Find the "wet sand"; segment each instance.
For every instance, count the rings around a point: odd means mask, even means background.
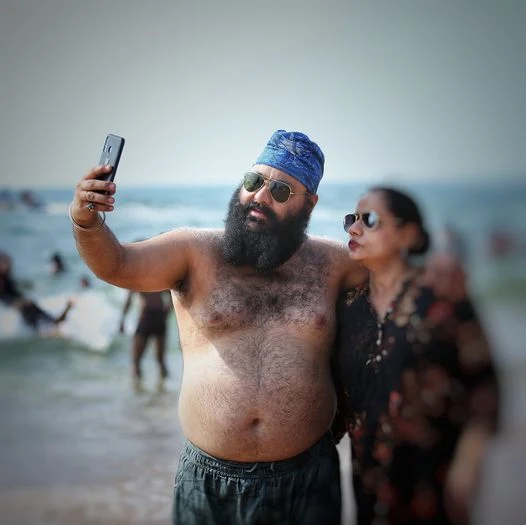
[[[183,438],[177,419],[177,405],[180,370],[174,363],[178,359],[171,355],[173,376],[162,393],[155,388],[155,369],[145,366],[146,392],[137,394],[132,391],[127,376],[106,385],[103,379],[87,371],[82,379],[76,378],[74,383],[54,377],[31,378],[31,390],[25,387],[23,375],[11,377],[12,385],[0,403],[3,422],[0,428],[0,514],[2,525],[86,525],[105,524],[150,525],[170,524],[170,516],[173,479]],[[491,447],[475,515],[474,525],[517,525],[526,515],[526,391],[526,357],[517,360],[517,340],[524,349],[525,327],[515,325],[511,339],[505,319],[493,320],[492,335],[503,345],[499,352],[504,394],[503,431]],[[354,509],[351,501],[348,440],[339,444],[344,492],[347,496],[344,505],[344,525],[353,523]]]
[[[106,412],[102,417],[98,408],[99,400],[93,400],[91,411],[84,406],[81,416],[64,413],[61,409],[49,410],[46,415],[63,419],[55,424],[49,419],[48,424],[51,428],[45,431],[41,420],[37,423],[41,435],[36,440],[34,435],[11,445],[9,455],[2,455],[2,473],[0,477],[0,509],[1,523],[5,525],[91,525],[104,523],[111,524],[170,524],[171,489],[179,451],[183,442],[176,415],[178,393],[175,389],[161,394],[154,390],[137,395],[124,393],[125,399],[113,405],[117,410],[110,414]]]

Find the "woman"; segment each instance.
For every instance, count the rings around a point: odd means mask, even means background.
[[[464,523],[468,521],[468,509],[478,477],[485,444],[496,428],[497,408],[497,383],[487,344],[472,307],[466,298],[453,302],[440,297],[425,284],[425,278],[420,269],[411,263],[411,256],[424,254],[429,247],[429,238],[417,205],[410,197],[392,188],[375,187],[360,199],[355,213],[346,216],[344,226],[350,237],[349,245],[350,257],[368,269],[371,277],[367,283],[343,295],[338,307],[339,329],[336,357],[336,376],[340,400],[337,420],[343,421],[350,436],[353,455],[353,480],[359,524],[437,523]]]

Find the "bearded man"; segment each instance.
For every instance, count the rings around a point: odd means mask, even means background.
[[[277,130],[232,196],[224,229],[177,229],[141,242],[121,245],[97,212],[114,211],[115,183],[96,179],[112,167],[95,166],[78,182],[69,214],[80,255],[98,277],[116,286],[143,292],[170,290],[178,323],[184,370],[179,401],[179,416],[186,439],[175,480],[173,520],[178,525],[216,524],[235,525],[340,524],[341,507],[339,458],[330,429],[336,406],[330,355],[336,329],[335,305],[340,290],[351,288],[366,279],[364,271],[350,260],[345,244],[306,235],[309,219],[318,199],[316,192],[324,170],[324,156],[320,148],[303,133]]]

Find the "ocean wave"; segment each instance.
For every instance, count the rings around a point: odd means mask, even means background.
[[[83,346],[88,349],[99,352],[107,352],[118,335],[121,315],[120,310],[110,304],[105,294],[88,290],[74,295],[70,294],[57,294],[38,298],[38,305],[45,311],[53,316],[59,315],[68,301],[72,300],[74,304],[64,321],[56,325],[49,323],[40,325],[37,331],[32,330],[25,322],[17,309],[0,304],[0,340],[4,341],[25,339],[37,337],[42,338],[58,338],[68,340]]]

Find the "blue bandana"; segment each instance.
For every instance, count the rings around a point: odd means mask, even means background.
[[[324,155],[318,145],[309,139],[308,135],[298,132],[288,132],[284,130],[276,130],[270,138],[266,146],[254,164],[261,164],[270,166],[280,170],[295,178],[305,186],[310,193],[316,193],[320,181],[323,175],[324,165]]]

